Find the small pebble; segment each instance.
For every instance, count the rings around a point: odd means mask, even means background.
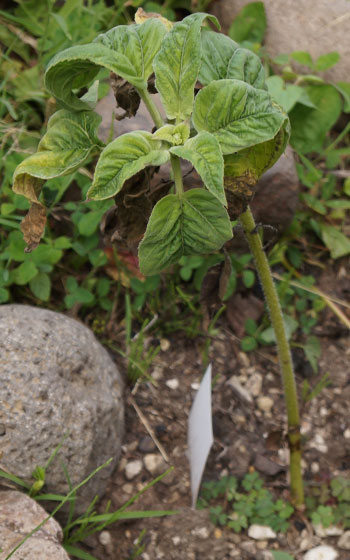
[[[252,404],[253,400],[251,395],[241,384],[236,377],[237,376],[232,376],[227,382],[227,384],[231,386],[234,392],[238,397],[241,400],[247,404]]]
[[[323,525],[321,524],[312,524],[315,533],[318,537],[322,538],[334,536],[338,536],[343,534],[343,530],[340,528],[336,526],[332,525],[328,527],[323,527]]]
[[[160,340],[160,347],[162,351],[167,351],[170,347],[170,341],[167,339],[164,338]]]
[[[156,446],[155,446],[154,442],[150,436],[144,436],[140,441],[138,447],[139,451],[143,453],[149,453],[155,450]]]
[[[262,550],[266,549],[268,545],[268,541],[264,540],[262,541],[258,541],[256,545],[258,549]]]
[[[257,397],[261,394],[263,380],[262,375],[258,373],[254,373],[248,380],[245,386],[245,387],[250,393],[253,397]]]
[[[275,532],[268,526],[265,526],[254,524],[249,527],[248,532],[248,536],[253,539],[258,540],[275,539],[277,536]]]
[[[350,427],[348,430],[347,428],[344,432],[344,436],[346,439],[350,439]]]
[[[167,466],[164,460],[160,454],[150,453],[152,454],[147,454],[144,458],[144,463],[147,470],[150,474],[155,475],[161,474],[161,473],[165,471]]]
[[[257,401],[258,408],[262,411],[266,413],[270,413],[274,403],[273,399],[269,398],[271,397],[264,396],[262,396],[258,398]]]
[[[111,535],[109,531],[104,530],[99,534],[98,538],[100,543],[105,547],[107,547],[111,545],[112,543],[112,539]]]
[[[346,531],[345,531],[339,539],[337,544],[339,548],[346,550],[350,550],[350,530]]]
[[[179,536],[174,536],[173,538],[172,536],[172,541],[175,546],[177,546],[179,543],[180,545],[181,539]]]
[[[207,528],[209,527],[199,527],[192,530],[191,533],[194,536],[201,537],[199,538],[205,539],[209,538],[210,532],[211,531]]]
[[[131,480],[137,476],[141,471],[143,466],[141,460],[135,460],[126,464],[125,469],[125,475],[128,480]]]
[[[318,463],[314,462],[311,465],[311,469],[312,473],[316,474],[317,473],[320,471],[320,468]]]
[[[317,547],[312,549],[307,552],[304,556],[304,560],[336,560],[337,557],[338,559],[338,554],[335,549],[329,546],[319,546]]]
[[[214,531],[214,535],[216,539],[220,539],[222,536],[222,531],[218,528],[217,527]]]
[[[179,386],[179,380],[176,378],[172,378],[174,379],[167,380],[165,384],[166,384],[166,386],[172,390],[176,390]]]

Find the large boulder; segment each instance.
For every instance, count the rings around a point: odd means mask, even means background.
[[[308,51],[313,58],[337,50],[342,57],[336,66],[324,73],[325,78],[337,81],[348,81],[350,72],[349,9],[349,0],[264,0],[267,17],[267,30],[265,41],[267,52],[272,56],[297,50]],[[222,26],[223,31],[227,32],[228,28],[243,6],[251,2],[251,0],[214,0],[211,6],[211,12],[217,16]]]
[[[1,547],[0,556],[0,560],[4,560],[7,556],[19,543],[22,539],[44,521],[48,515],[44,509],[35,501],[26,495],[16,491],[0,491],[0,541]],[[69,560],[69,557],[61,545],[63,535],[62,530],[57,521],[51,518],[32,536],[24,543],[12,557],[13,560]]]
[[[122,381],[118,370],[107,352],[96,339],[90,330],[78,322],[62,314],[39,308],[22,305],[2,305],[0,309],[0,433],[1,463],[8,471],[30,482],[32,472],[37,465],[45,466],[52,453],[67,433],[58,455],[48,467],[45,491],[57,493],[67,493],[69,489],[62,465],[66,466],[73,486],[79,483],[96,468],[112,457],[112,462],[79,490],[77,505],[79,511],[83,510],[95,495],[103,495],[110,475],[119,457],[123,432],[123,418]]]

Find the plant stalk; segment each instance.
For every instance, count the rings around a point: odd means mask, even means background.
[[[272,326],[274,330],[276,339],[284,391],[288,422],[288,441],[290,452],[290,465],[291,495],[295,506],[301,508],[304,503],[304,494],[301,467],[301,446],[300,423],[298,400],[293,366],[289,344],[286,334],[283,316],[278,296],[266,255],[264,251],[260,237],[257,230],[254,218],[248,205],[248,210],[241,214],[240,219],[252,253],[264,292]]]
[[[147,90],[138,90],[139,95],[145,104],[157,128],[163,127],[164,123],[159,111]],[[176,193],[181,197],[184,193],[182,177],[182,173],[180,164],[180,160],[176,155],[170,154],[170,160],[171,164],[175,183]]]
[[[142,100],[145,104],[153,120],[155,125],[157,128],[161,128],[164,124],[164,122],[160,113],[157,107],[153,101],[151,97],[151,96],[147,90],[143,90],[139,89],[137,90]]]

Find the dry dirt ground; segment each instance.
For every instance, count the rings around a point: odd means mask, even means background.
[[[203,372],[202,361],[203,340],[191,340],[176,336],[162,342],[163,350],[155,359],[150,372],[155,383],[142,382],[132,394],[129,387],[126,391],[126,431],[121,460],[101,505],[101,511],[111,499],[111,511],[118,508],[158,474],[173,465],[174,471],[146,492],[131,509],[151,509],[177,510],[178,514],[170,517],[138,520],[116,524],[88,542],[88,550],[101,560],[128,560],[136,549],[135,542],[140,536],[144,551],[138,557],[146,560],[265,560],[271,557],[267,550],[279,549],[290,553],[298,560],[302,559],[306,550],[320,544],[337,547],[337,537],[318,538],[301,516],[293,516],[288,532],[271,541],[253,541],[244,532],[239,535],[230,530],[212,526],[207,511],[190,509],[191,501],[187,452],[187,431],[188,415]],[[247,355],[241,352],[239,343],[224,316],[219,326],[219,334],[211,344],[210,359],[213,366],[213,420],[215,441],[204,474],[204,480],[216,479],[225,474],[241,477],[249,470],[257,470],[265,480],[266,486],[278,496],[288,499],[288,452],[285,437],[286,421],[283,396],[275,352],[270,346]],[[307,376],[313,386],[324,373],[329,372],[333,383],[302,408],[302,431],[304,439],[303,467],[306,484],[320,484],[339,474],[350,478],[350,353],[349,336],[332,312],[326,308],[316,329],[322,343],[322,355],[319,362],[319,374],[310,378],[310,367],[301,360],[297,365],[298,387]],[[162,458],[140,417],[140,410],[155,433],[169,458],[168,465]],[[349,282],[332,279],[332,295],[349,299]],[[127,479],[128,466],[134,460],[141,472]],[[261,405],[261,395],[272,399],[271,411]],[[350,551],[339,550],[338,560],[350,560]],[[249,394],[234,388],[237,381]]]

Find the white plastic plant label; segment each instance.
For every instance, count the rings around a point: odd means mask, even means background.
[[[195,507],[197,500],[200,485],[205,466],[213,441],[212,415],[211,396],[211,389],[212,367],[210,363],[204,375],[197,393],[195,397],[189,417],[188,436],[188,442],[190,469],[192,500],[192,507]]]

